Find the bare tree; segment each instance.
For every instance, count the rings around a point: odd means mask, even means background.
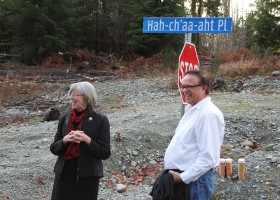
[[[230,2],[232,1],[228,0],[222,0],[222,5],[221,10],[222,8],[221,13],[223,13],[225,17],[230,16]]]

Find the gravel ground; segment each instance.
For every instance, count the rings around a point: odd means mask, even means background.
[[[99,200],[150,200],[151,185],[156,175],[163,165],[162,160],[166,148],[173,134],[181,115],[181,104],[178,92],[174,87],[174,79],[167,77],[139,78],[132,80],[115,79],[105,80],[83,77],[78,80],[91,80],[96,87],[100,98],[99,105],[96,109],[108,116],[111,126],[111,138],[112,156],[104,162],[106,174],[100,183]],[[244,199],[268,199],[272,200],[280,199],[280,155],[279,151],[280,133],[279,119],[280,115],[279,93],[280,83],[279,78],[253,76],[245,79],[226,81],[225,86],[211,93],[212,101],[221,109],[225,116],[226,126],[223,153],[223,158],[233,158],[233,177],[219,178],[218,169],[214,169],[215,181],[215,192],[213,199],[220,200],[225,199],[229,200]],[[0,128],[0,200],[19,200],[50,199],[54,175],[52,171],[56,158],[48,149],[56,130],[57,121],[31,123],[9,124]],[[63,81],[60,89],[45,96],[45,100],[55,101],[61,110],[66,108],[68,102],[66,93],[67,81]],[[237,158],[246,158],[246,175],[243,181],[237,181]],[[116,134],[120,134],[120,140],[116,140]],[[235,92],[237,84],[240,92]],[[23,114],[28,118],[28,110]]]

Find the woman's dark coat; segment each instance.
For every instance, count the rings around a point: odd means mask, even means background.
[[[88,145],[84,143],[80,143],[80,147],[78,161],[78,177],[103,177],[103,167],[102,160],[108,159],[111,154],[110,147],[110,127],[109,122],[106,116],[96,113],[90,106],[89,110],[90,110],[88,114],[82,122],[81,129],[86,134],[91,138],[91,143]],[[66,135],[68,126],[70,121],[70,111],[60,118],[58,125],[57,132],[55,136],[54,141],[50,146],[50,150],[54,155],[58,155],[58,158],[54,168],[54,171],[57,177],[61,176],[66,156],[67,145],[63,143],[62,139]]]

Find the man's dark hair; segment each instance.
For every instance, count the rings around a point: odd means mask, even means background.
[[[197,76],[199,78],[200,82],[200,83],[198,84],[203,85],[207,87],[206,90],[206,94],[208,95],[210,91],[210,79],[200,71],[196,70],[190,70],[188,71],[187,71],[185,75],[187,75],[188,74]]]

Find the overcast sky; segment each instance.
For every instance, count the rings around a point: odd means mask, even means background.
[[[244,19],[245,18],[246,18],[248,13],[255,8],[249,5],[255,2],[255,0],[231,0],[231,17],[233,17],[233,20],[237,18],[239,19],[242,15]],[[238,10],[238,14],[237,12]]]
[[[231,0],[231,3],[232,7],[236,8],[237,6],[239,9],[243,9],[245,11],[251,10],[253,8],[249,6],[250,4],[255,2],[255,0]]]

